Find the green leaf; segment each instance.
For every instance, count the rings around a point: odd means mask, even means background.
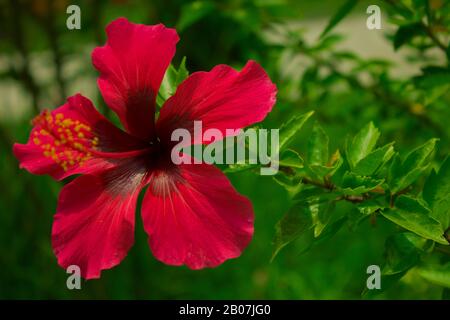
[[[435,143],[439,140],[434,138],[432,139],[431,139],[421,146],[410,152],[403,163],[403,169],[405,172],[410,170],[419,166],[422,166],[429,156],[433,151],[435,147]]]
[[[314,125],[311,135],[308,142],[308,163],[311,165],[322,165],[327,163],[329,155],[328,154],[328,149],[329,139],[327,135],[320,125],[316,122]]]
[[[370,191],[376,188],[381,185],[384,181],[384,179],[375,179],[368,177],[360,176],[354,173],[350,172],[345,172],[342,182],[341,189],[340,191],[347,195],[359,195]]]
[[[401,279],[408,271],[419,263],[421,254],[425,252],[429,252],[433,247],[433,242],[430,241],[409,232],[394,234],[386,240],[385,247],[385,263],[382,270],[381,277],[381,290],[369,290],[365,289],[363,293],[366,297],[372,297],[384,292]]]
[[[274,176],[273,177],[274,181],[287,190],[291,196],[292,196],[298,193],[302,186],[301,183],[301,179],[299,176],[295,175],[288,175],[281,171],[279,173]]]
[[[446,288],[450,288],[450,262],[445,263],[447,264],[441,265],[426,265],[418,267],[416,270],[420,276],[429,281],[435,284],[446,287]]]
[[[367,216],[377,211],[378,210],[383,208],[383,206],[379,203],[376,201],[372,199],[368,199],[368,200],[361,203],[357,204],[357,208],[359,212],[366,216]]]
[[[311,166],[307,166],[306,170],[308,174],[314,178],[314,180],[319,180],[319,181],[323,180],[324,177],[330,175],[334,170],[334,168],[321,165],[309,165]]]
[[[350,229],[355,229],[360,223],[371,215],[376,213],[378,211],[386,207],[374,199],[368,199],[360,203],[356,204],[356,210],[351,210],[348,214],[348,221]]]
[[[394,153],[393,143],[390,143],[373,151],[360,161],[356,165],[353,170],[353,172],[359,175],[366,176],[371,175],[375,173],[391,159],[395,152]]]
[[[364,158],[371,153],[377,142],[380,135],[379,131],[371,122],[363,128],[353,139],[351,143],[347,145],[347,158],[352,168],[356,166],[358,162]]]
[[[404,45],[409,42],[415,37],[425,34],[423,28],[422,23],[420,22],[415,22],[413,23],[401,26],[399,28],[395,34],[393,43],[394,45],[394,49],[397,50]]]
[[[284,166],[294,168],[303,168],[304,166],[303,164],[304,162],[301,156],[294,150],[290,149],[286,149],[281,153],[279,163],[280,166]]]
[[[429,158],[434,150],[437,139],[430,139],[429,141],[410,152],[402,163],[397,155],[396,155],[391,165],[388,179],[390,188],[392,193],[395,193],[406,188],[418,179],[427,168],[429,163],[428,162]]]
[[[276,224],[276,233],[274,243],[274,250],[271,260],[273,260],[283,247],[294,241],[300,243],[300,255],[309,250],[314,244],[322,242],[332,237],[339,231],[346,221],[346,216],[333,214],[334,203],[329,201],[337,196],[331,192],[325,192],[322,190],[312,190],[319,188],[312,187],[308,187],[309,193],[319,195],[312,198],[307,195],[308,201],[303,201],[296,203],[280,221]]]
[[[450,157],[447,157],[438,172],[432,171],[424,186],[423,195],[424,200],[426,201],[432,210],[432,215],[436,220],[440,222],[445,231],[450,225]]]
[[[322,202],[312,205],[310,205],[310,209],[312,213],[314,229],[314,236],[315,238],[319,237],[327,225],[330,223],[335,205],[335,201],[321,201]],[[320,197],[319,199],[316,200],[320,201]]]
[[[325,165],[307,165],[305,168],[307,173],[315,180],[321,181],[327,176],[333,176],[336,171],[341,167],[344,162],[343,158],[342,158],[340,153],[338,149],[332,156],[329,162]]]
[[[386,250],[385,252],[386,264],[383,269],[383,274],[390,275],[406,271],[416,265],[420,260],[420,255],[424,252],[432,248],[432,242],[413,233],[407,232],[396,234],[388,238],[386,242]]]
[[[308,206],[306,206],[303,204],[299,204],[292,207],[276,225],[275,228],[276,229],[274,243],[274,249],[271,260],[273,260],[282,248],[296,239],[302,234],[313,227],[313,221],[312,214]]]
[[[313,236],[315,238],[319,237],[329,223],[333,222],[337,217],[332,215],[336,203],[334,200],[338,198],[339,194],[335,192],[330,191],[326,189],[320,188],[313,186],[305,186],[294,198],[294,200],[299,200],[296,205],[301,206],[308,207],[310,211],[313,220],[314,232]]]
[[[316,203],[320,203],[320,201],[330,201],[338,198],[340,194],[336,192],[332,192],[327,189],[315,186],[303,185],[303,188],[293,197],[293,201],[301,202]]]
[[[307,120],[311,117],[314,112],[312,111],[305,114],[297,115],[292,118],[287,122],[281,126],[279,134],[279,150],[283,150],[293,138],[297,132],[301,129]]]
[[[189,76],[189,72],[186,68],[186,56],[181,61],[180,65],[177,69],[171,64],[167,70],[161,83],[156,101],[157,105],[161,107],[167,99],[174,95],[174,94],[181,82]]]
[[[330,20],[328,24],[319,37],[322,38],[326,35],[342,20],[349,14],[356,5],[358,2],[358,0],[347,0],[337,11],[334,15]]]
[[[317,244],[329,239],[335,235],[342,227],[346,221],[348,217],[344,216],[336,219],[330,219],[331,221],[324,228],[321,232],[319,236],[315,239],[315,243]]]
[[[196,22],[200,20],[215,10],[215,3],[208,1],[195,1],[185,5],[181,9],[181,14],[177,24],[176,29],[181,32]]]
[[[443,236],[444,232],[440,223],[431,217],[431,211],[425,206],[423,202],[405,195],[400,195],[395,202],[395,208],[387,210],[382,212],[383,216],[400,226],[423,237],[437,242],[443,244],[449,244]]]
[[[175,92],[180,83],[184,81],[188,77],[189,73],[186,67],[186,57],[183,58],[178,69],[177,69],[171,64],[167,70],[164,77],[159,90],[157,98],[157,104],[160,108],[167,99],[171,97]]]

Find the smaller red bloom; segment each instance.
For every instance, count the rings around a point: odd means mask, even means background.
[[[197,72],[188,77],[162,107],[159,117],[155,123],[155,100],[165,72],[174,55],[178,36],[175,30],[161,25],[149,26],[131,23],[120,17],[106,28],[108,39],[105,46],[96,48],[92,54],[93,64],[100,73],[98,85],[107,104],[119,117],[126,131],[117,128],[97,111],[89,100],[79,94],[69,98],[65,104],[51,112],[45,111],[33,120],[33,127],[27,144],[14,144],[14,153],[22,167],[35,174],[48,174],[59,180],[74,174],[83,174],[62,188],[52,230],[52,244],[60,266],[79,265],[84,279],[99,278],[102,270],[110,268],[120,263],[134,242],[134,217],[138,194],[148,185],[142,205],[142,214],[145,230],[149,236],[149,244],[156,258],[165,263],[173,265],[185,265],[193,269],[216,266],[228,259],[238,257],[250,241],[253,234],[253,209],[248,199],[238,194],[225,176],[213,166],[205,164],[175,165],[170,158],[172,131],[178,128],[192,129],[194,121],[202,120],[204,130],[217,127],[225,135],[225,129],[239,129],[264,119],[275,103],[276,88],[262,68],[252,60],[239,72],[226,65],[217,66],[209,72]]]

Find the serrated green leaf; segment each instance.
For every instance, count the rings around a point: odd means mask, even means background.
[[[338,149],[333,155],[331,159],[327,165],[307,165],[306,168],[306,172],[308,172],[315,180],[319,180],[319,181],[323,180],[325,176],[331,176],[341,167],[344,162]]]
[[[423,165],[432,152],[434,151],[435,145],[438,139],[433,138],[435,139],[431,139],[421,146],[420,146],[409,153],[406,158],[402,165],[403,173],[410,171],[410,170]]]
[[[390,143],[373,151],[357,163],[353,170],[353,172],[359,175],[366,176],[372,175],[376,172],[385,164],[391,159],[395,152],[394,153],[393,143]]]
[[[305,114],[297,115],[292,118],[287,122],[281,126],[279,133],[279,149],[282,150],[285,148],[295,135],[303,126],[307,120],[311,117],[314,112],[312,111]]]
[[[349,228],[353,230],[363,221],[371,215],[380,210],[386,208],[382,204],[377,201],[373,199],[368,199],[360,203],[356,204],[356,209],[352,210],[348,213],[348,220]]]
[[[370,191],[376,188],[381,185],[384,181],[384,179],[374,179],[369,177],[365,177],[357,175],[351,172],[344,173],[344,176],[342,182],[341,189],[340,191],[347,195],[359,195]]]
[[[362,215],[367,216],[375,212],[380,209],[384,208],[379,202],[374,200],[375,199],[369,199],[361,203],[357,204],[357,206],[356,206],[358,210]]]
[[[445,231],[450,225],[450,157],[447,157],[438,172],[432,171],[424,186],[423,195],[424,200],[426,201],[432,210],[432,215],[436,220],[440,222]]]
[[[311,135],[308,141],[308,163],[311,165],[323,165],[327,163],[329,155],[328,154],[328,149],[329,139],[327,135],[320,125],[316,122],[314,125]]]
[[[431,217],[431,212],[422,201],[401,194],[395,201],[395,208],[383,211],[382,215],[391,221],[402,227],[423,237],[437,242],[443,244],[449,244],[443,236],[444,232],[440,223]]]
[[[320,36],[320,38],[322,38],[326,35],[341,21],[349,14],[356,5],[358,2],[358,0],[347,0],[337,11],[332,17],[323,31]]]
[[[363,128],[353,139],[347,146],[347,158],[352,168],[356,166],[358,162],[364,158],[371,153],[375,146],[377,142],[380,135],[379,131],[371,121],[370,123]]]
[[[430,139],[429,141],[410,152],[402,163],[397,155],[395,156],[389,171],[389,185],[392,193],[395,193],[406,188],[418,179],[428,167],[428,160],[433,151],[434,151],[435,145],[438,139]]]
[[[312,214],[308,206],[302,205],[304,204],[300,204],[292,207],[276,225],[275,228],[276,229],[274,241],[274,248],[271,260],[273,260],[282,248],[296,239],[302,234],[313,227],[313,221]]]

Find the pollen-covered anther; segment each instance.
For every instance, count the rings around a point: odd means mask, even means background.
[[[33,134],[33,143],[42,149],[44,156],[51,159],[62,167],[64,171],[76,165],[82,166],[88,160],[92,157],[92,153],[88,150],[94,150],[99,144],[99,139],[94,135],[90,126],[77,120],[66,118],[63,113],[52,114],[48,111],[44,111],[41,115],[37,116],[32,122],[35,127]]]

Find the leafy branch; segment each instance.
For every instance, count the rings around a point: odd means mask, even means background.
[[[432,11],[430,5],[428,1],[418,1],[419,8],[415,8],[420,10],[420,7],[425,7],[427,21],[424,21],[424,19],[418,19],[414,9],[410,8],[400,1],[392,0],[385,0],[386,3],[393,8],[395,13],[401,13],[406,18],[414,19],[415,21],[411,22],[408,26],[413,25],[413,24],[419,27],[415,32],[409,35],[406,35],[409,39],[413,36],[417,34],[421,31],[440,49],[447,55],[448,48],[434,32],[434,26],[431,24],[433,19]],[[400,27],[397,34],[402,33],[402,29]]]
[[[404,241],[414,241],[430,247],[426,254],[448,254],[449,243],[450,205],[448,198],[450,191],[450,156],[443,162],[438,170],[432,169],[432,159],[438,139],[431,139],[402,156],[395,150],[393,142],[378,147],[378,141],[381,135],[373,123],[368,124],[352,137],[348,137],[342,149],[329,154],[329,137],[319,124],[315,123],[309,136],[308,147],[302,152],[291,148],[292,141],[312,114],[308,113],[294,117],[280,128],[280,144],[279,173],[272,178],[289,193],[292,200],[292,207],[277,224],[274,242],[273,260],[283,248],[294,241],[303,242],[303,252],[315,244],[330,238],[346,225],[355,228],[369,217],[373,224],[375,217],[382,217],[398,226],[403,232],[399,233]],[[339,201],[345,201],[351,205],[351,210],[347,212],[334,209]],[[419,264],[421,260],[416,258],[414,264],[408,265],[408,270]],[[395,247],[385,250],[401,250]],[[389,241],[389,246],[394,245]]]

